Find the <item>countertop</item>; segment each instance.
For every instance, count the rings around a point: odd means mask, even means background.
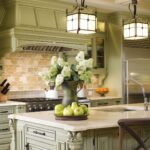
[[[5,102],[0,102],[0,107],[5,106],[13,106],[26,105],[26,103],[21,102],[7,101]]]
[[[10,117],[8,118],[21,120],[33,123],[45,125],[60,128],[69,131],[83,131],[91,129],[107,128],[118,127],[118,125],[117,123],[119,119],[128,118],[143,118],[150,117],[150,111],[144,111],[144,107],[143,104],[131,104],[129,105],[116,105],[104,107],[98,107],[90,108],[90,115],[89,115],[87,120],[77,121],[62,121],[55,120],[54,111],[33,112],[31,113],[14,114],[9,116]],[[111,109],[115,110],[119,108],[119,109],[126,108],[131,109],[135,109],[138,111],[132,111],[116,112],[102,111],[102,109],[106,109],[110,110]]]

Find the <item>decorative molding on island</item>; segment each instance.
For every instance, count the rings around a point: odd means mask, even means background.
[[[73,132],[69,131],[68,133],[68,137],[67,142],[69,145],[70,150],[81,150],[83,142],[82,133],[80,132]]]

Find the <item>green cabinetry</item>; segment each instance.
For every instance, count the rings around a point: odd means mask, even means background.
[[[13,128],[10,128],[9,123],[8,115],[18,112],[24,112],[25,110],[25,106],[20,105],[20,106],[11,105],[9,106],[10,105],[6,106],[2,106],[1,104],[0,109],[0,150],[10,150],[14,143],[14,136],[10,133],[12,132],[13,134]],[[12,146],[11,144],[12,141]]]

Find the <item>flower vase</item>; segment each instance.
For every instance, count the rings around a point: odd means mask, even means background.
[[[78,82],[76,81],[64,81],[63,85],[62,83],[63,92],[64,96],[63,97],[62,103],[65,107],[66,106],[70,104],[71,106],[72,102],[77,102],[77,90]]]

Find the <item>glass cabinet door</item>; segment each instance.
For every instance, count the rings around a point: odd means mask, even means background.
[[[96,37],[92,38],[91,44],[88,45],[87,54],[86,58],[87,57],[88,58],[92,57],[94,61],[94,62],[93,64],[95,69],[102,68],[106,67],[105,66],[105,62],[104,64],[105,60],[104,47],[104,38],[99,37]]]

